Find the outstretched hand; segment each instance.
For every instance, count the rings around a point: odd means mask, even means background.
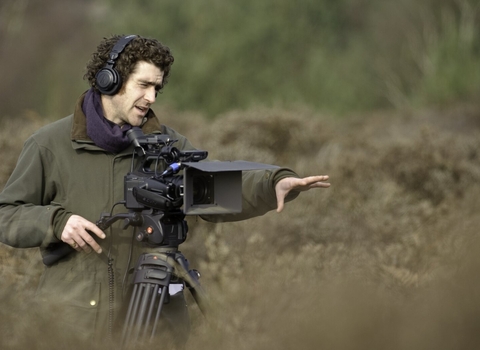
[[[277,211],[278,213],[282,211],[284,207],[284,202],[285,198],[291,190],[306,191],[313,188],[326,188],[330,187],[330,183],[326,182],[330,177],[326,175],[320,175],[318,176],[312,176],[301,178],[288,177],[281,180],[276,184],[275,189],[277,200]]]

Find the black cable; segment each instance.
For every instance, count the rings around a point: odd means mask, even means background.
[[[110,256],[110,252],[109,251],[108,258],[108,273],[109,295],[109,312],[108,331],[108,335],[110,339],[112,338],[113,330],[114,311],[115,293],[115,281],[113,265],[113,260]]]
[[[113,228],[109,227],[110,234],[109,235],[109,239],[107,259],[108,286],[109,293],[108,300],[109,298],[108,315],[108,336],[111,340],[113,332],[114,314],[115,292],[115,275],[113,265],[113,260],[111,256],[111,251],[113,243],[113,236],[112,229]],[[109,215],[111,216],[116,206],[121,204],[125,204],[125,201],[122,200],[114,204],[111,209]]]

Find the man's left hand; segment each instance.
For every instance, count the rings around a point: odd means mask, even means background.
[[[281,180],[276,184],[275,188],[277,200],[277,211],[278,213],[282,211],[284,207],[284,202],[285,198],[291,190],[304,191],[314,188],[326,188],[330,187],[330,183],[326,182],[330,177],[326,175],[321,175],[319,176],[311,176],[303,178],[297,178],[291,177],[285,178]]]

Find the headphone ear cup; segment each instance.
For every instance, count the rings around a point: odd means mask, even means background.
[[[110,95],[114,95],[119,91],[122,84],[121,77],[115,69],[106,67],[100,70],[96,75],[96,86],[101,94]]]

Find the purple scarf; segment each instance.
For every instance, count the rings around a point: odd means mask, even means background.
[[[131,142],[125,133],[133,127],[126,123],[123,128],[105,118],[103,112],[100,94],[93,91],[93,89],[89,89],[85,95],[82,107],[83,111],[86,116],[87,134],[96,145],[107,151],[114,153],[119,153],[128,147]]]

